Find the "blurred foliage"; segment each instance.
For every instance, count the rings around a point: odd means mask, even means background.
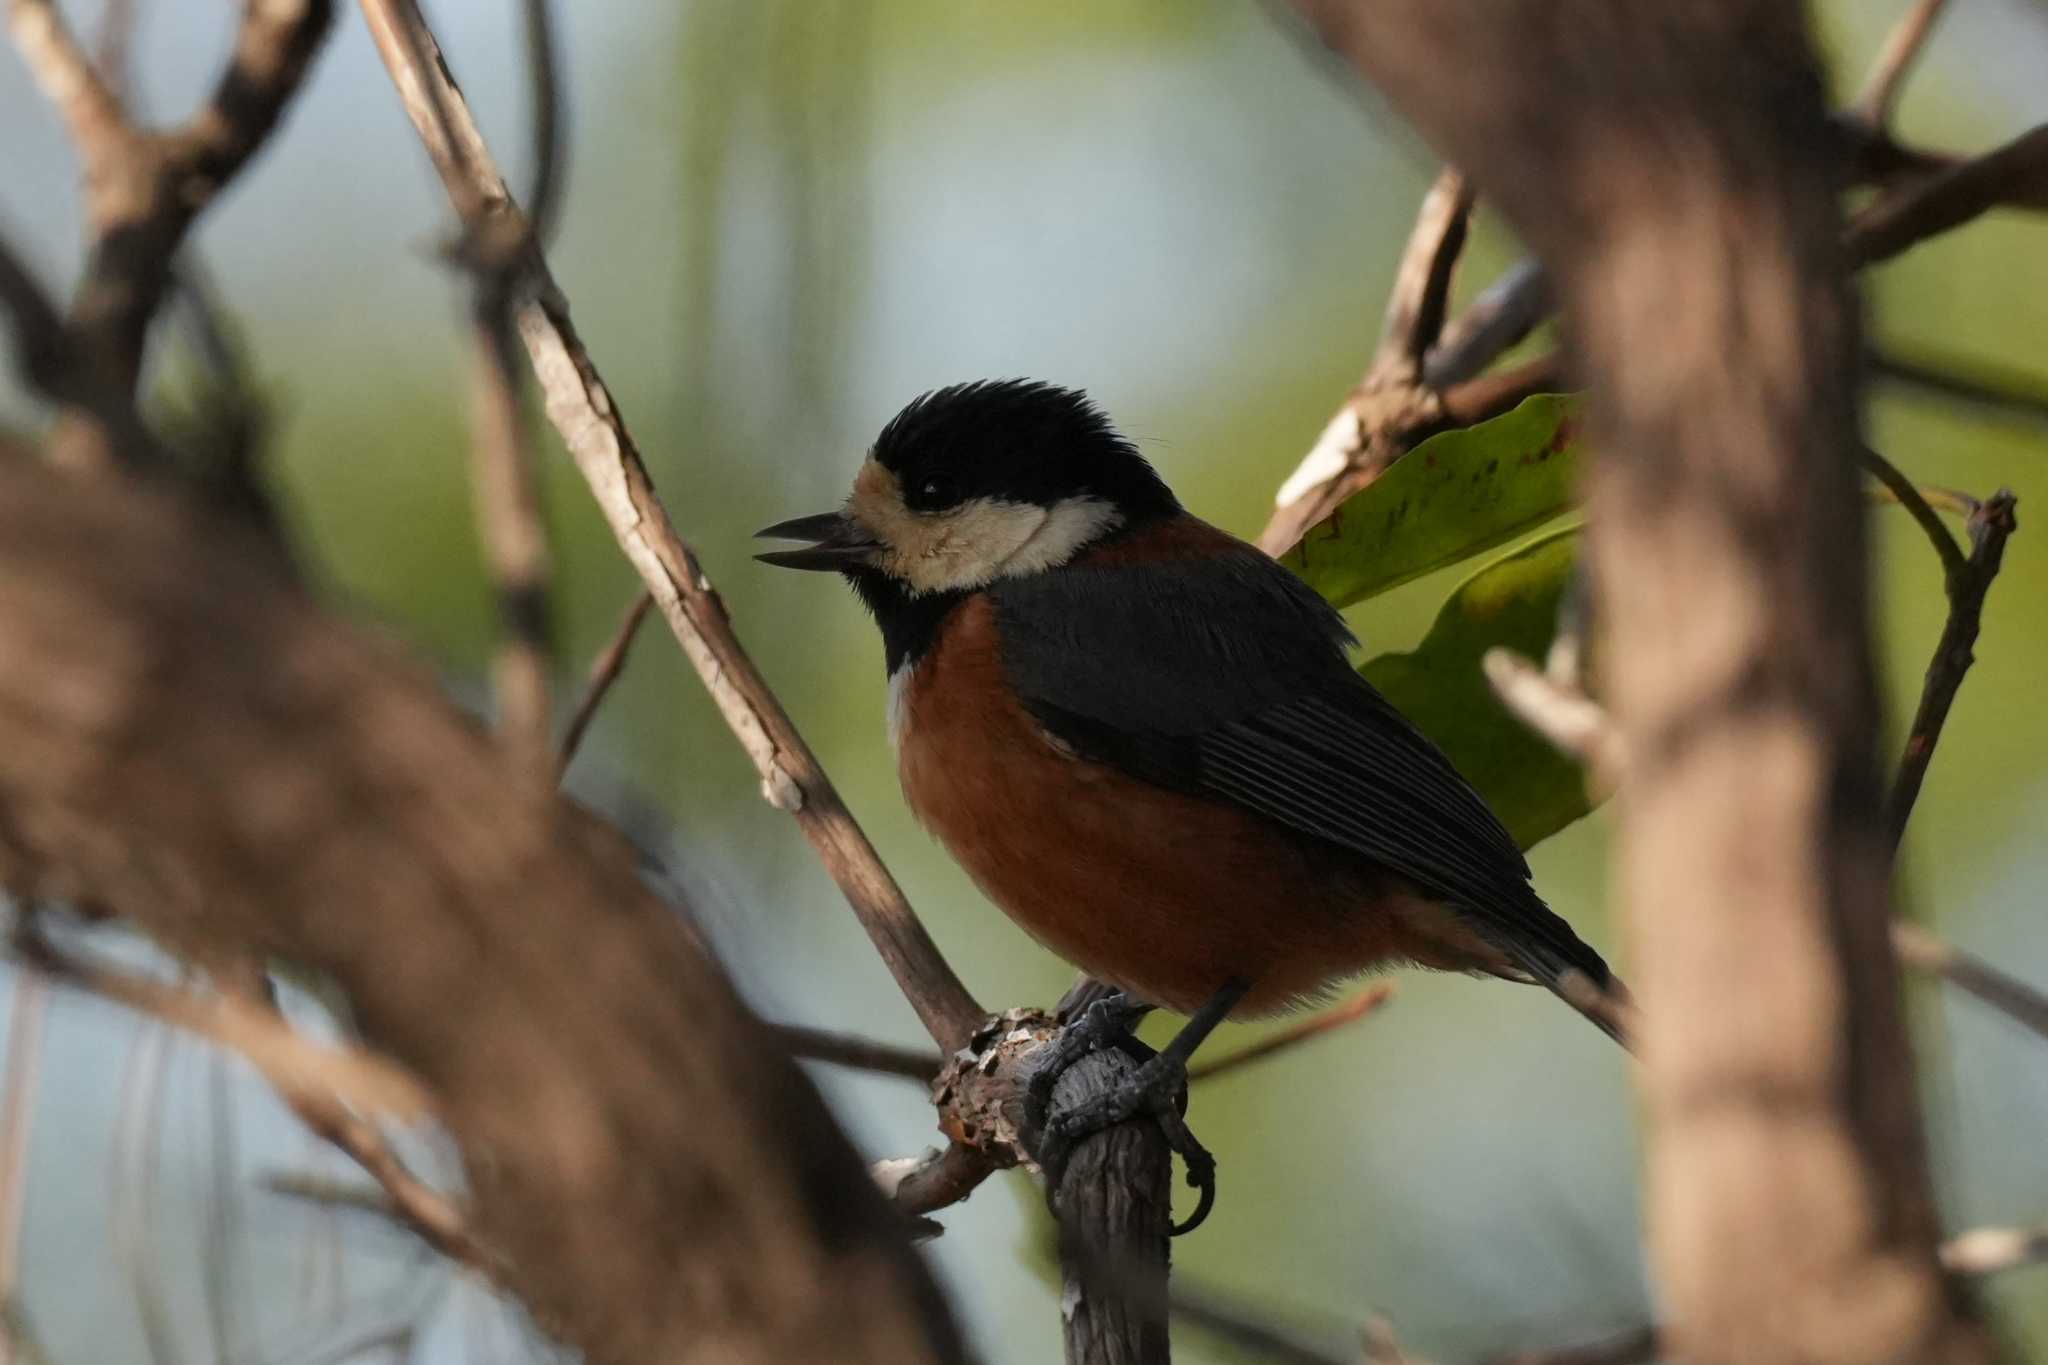
[[[1531,660],[1543,660],[1557,631],[1560,608],[1574,571],[1579,536],[1576,528],[1549,533],[1491,562],[1460,584],[1445,602],[1429,632],[1413,651],[1383,654],[1362,664],[1361,673],[1447,753],[1459,770],[1485,797],[1524,850],[1585,815],[1591,808],[1581,767],[1526,727],[1500,703],[1485,680],[1480,661],[1490,648],[1507,648]]]

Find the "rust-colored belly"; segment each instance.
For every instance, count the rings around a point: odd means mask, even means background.
[[[979,597],[963,604],[900,698],[898,764],[910,807],[996,904],[1046,946],[1083,969],[1153,1003],[1190,1012],[1234,976],[1253,984],[1238,1014],[1269,1012],[1313,995],[1337,978],[1395,960],[1460,969],[1480,967],[1469,932],[1398,879],[1334,849],[1320,848],[1247,811],[1155,787],[1072,755],[1041,730],[1002,683],[991,605]]]

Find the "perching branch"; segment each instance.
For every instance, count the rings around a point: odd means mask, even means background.
[[[926,1029],[944,1050],[962,1046],[985,1014],[946,964],[897,885],[732,630],[731,622],[694,553],[674,529],[607,386],[570,322],[568,308],[541,261],[533,264],[533,293],[516,307],[517,323],[553,421],[623,548],[724,718],[761,774],[763,798],[794,817],[842,890]],[[398,93],[456,208],[468,224],[489,216],[515,222],[518,211],[418,9],[410,0],[362,0],[362,8]]]

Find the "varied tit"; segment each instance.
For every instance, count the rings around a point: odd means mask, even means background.
[[[784,522],[759,534],[814,543],[759,556],[770,564],[843,573],[877,619],[889,670],[888,723],[908,804],[996,904],[1047,947],[1133,999],[1193,1016],[1150,1076],[1152,1094],[1067,1126],[1118,1119],[1177,1080],[1171,1073],[1223,1016],[1269,1013],[1316,997],[1340,977],[1404,962],[1547,985],[1613,1034],[1622,992],[1603,960],[1537,895],[1518,845],[1444,754],[1358,675],[1345,656],[1353,639],[1337,612],[1271,557],[1186,513],[1162,479],[1083,394],[1039,383],[1006,380],[947,387],[914,400],[881,431],[842,511]]]

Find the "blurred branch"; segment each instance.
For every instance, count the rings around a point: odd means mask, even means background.
[[[1908,352],[1895,342],[1871,347],[1865,358],[1875,376],[1891,382],[2004,413],[2013,413],[2037,422],[2048,420],[2048,377],[1981,358],[1932,353],[1917,347]]]
[[[1846,235],[1846,251],[1852,266],[1864,266],[1890,259],[1918,243],[1954,229],[1995,208],[2010,207],[2048,211],[2048,124],[2027,132],[2006,145],[1880,196],[1851,220]]]
[[[1970,1276],[1988,1276],[2039,1263],[2048,1259],[2048,1224],[2025,1228],[1979,1228],[1959,1234],[1943,1244],[1941,1255],[1944,1266],[1953,1273]]]
[[[1490,1357],[1485,1365],[1636,1365],[1657,1359],[1660,1348],[1660,1333],[1653,1327],[1644,1327],[1600,1340],[1576,1346],[1513,1352]]]
[[[475,1240],[461,1211],[446,1197],[411,1173],[379,1134],[355,1131],[367,1127],[343,1112],[337,1112],[338,1126],[325,1127],[294,1105],[294,1111],[319,1135],[357,1162],[375,1183],[342,1182],[310,1174],[279,1172],[268,1175],[262,1183],[269,1192],[330,1208],[345,1208],[373,1214],[413,1234],[434,1251],[481,1274],[494,1283],[503,1283],[503,1268],[486,1248]]]
[[[1928,669],[1922,693],[1897,772],[1886,815],[1890,848],[1897,850],[1955,696],[1974,659],[1973,649],[1979,634],[1985,597],[2001,566],[2006,542],[2016,528],[2014,494],[2002,488],[1972,512],[1967,525],[1972,547],[1967,560],[1951,566],[1944,555],[1949,609],[1944,628]]]
[[[780,1023],[770,1027],[780,1043],[793,1056],[923,1083],[929,1087],[943,1065],[941,1057],[928,1051],[889,1044],[853,1034]]]
[[[518,324],[552,419],[635,569],[648,587],[682,648],[760,774],[764,799],[793,815],[850,903],[932,1038],[947,1050],[962,1046],[985,1015],[949,967],[733,631],[729,618],[693,552],[675,531],[612,397],[570,321],[567,305],[540,261],[534,261],[532,295],[517,306]],[[402,101],[464,222],[489,214],[516,220],[517,211],[422,16],[410,0],[362,0],[362,7]]]
[[[54,900],[127,920],[207,970],[261,953],[332,981],[361,1032],[425,1095],[462,1154],[468,1226],[503,1258],[505,1284],[553,1336],[593,1360],[724,1359],[743,1365],[815,1358],[947,1364],[964,1356],[945,1304],[818,1094],[746,1010],[673,903],[652,894],[630,845],[550,788],[519,781],[422,668],[334,620],[272,571],[247,534],[145,480],[99,480],[90,495],[31,460],[0,461],[0,886],[19,902]],[[146,983],[127,995],[207,1024],[226,1014],[283,1047],[292,1036],[264,1013]],[[208,775],[207,800],[189,800],[193,773]],[[326,1049],[304,1060],[322,1078]]]
[[[1439,389],[1477,376],[1504,352],[1521,341],[1550,314],[1553,306],[1549,281],[1540,263],[1527,257],[1513,265],[1471,302],[1461,315],[1446,327],[1439,341],[1424,360],[1423,380]]]
[[[1883,128],[1889,124],[1904,79],[1923,50],[1933,27],[1946,5],[1947,0],[1911,0],[1910,8],[1889,33],[1854,105],[1855,112],[1874,128]]]
[[[76,38],[54,0],[8,0],[8,28],[19,53],[46,99],[58,110],[89,172],[117,155],[128,135],[125,111]]]
[[[515,265],[476,254],[470,323],[473,358],[471,472],[479,534],[495,595],[500,637],[491,666],[499,733],[520,767],[531,775],[556,771],[550,679],[552,653],[548,589],[550,558],[537,485],[537,459],[520,394],[521,380],[511,314]]]
[[[558,776],[570,766],[597,711],[622,672],[641,625],[653,603],[652,595],[644,589],[638,593],[611,639],[592,664],[583,693],[562,735],[557,758]]]
[[[1981,958],[1958,949],[1925,928],[1903,919],[1894,923],[1892,939],[1903,964],[1938,977],[1996,1009],[2043,1037],[2048,1039],[2048,994],[1994,967]]]
[[[1190,1083],[1211,1079],[1258,1062],[1318,1038],[1375,1012],[1392,998],[1395,988],[1389,984],[1380,984],[1363,989],[1336,1006],[1305,1016],[1286,1027],[1238,1051],[1189,1067],[1188,1076]]]
[[[1465,243],[1473,200],[1471,187],[1454,167],[1444,167],[1422,199],[1416,222],[1397,268],[1386,309],[1380,345],[1369,371],[1386,379],[1400,378],[1412,383],[1419,378],[1423,358],[1436,346],[1443,330],[1455,269]]]
[[[15,973],[7,1028],[4,1070],[0,1070],[0,1315],[8,1312],[19,1302],[18,1287],[30,1149],[42,1056],[42,1031],[47,1016],[48,988],[40,973],[25,967]],[[0,1365],[12,1365],[12,1335],[0,1323]]]
[[[17,45],[44,92],[63,115],[81,159],[92,233],[85,270],[65,325],[70,365],[82,376],[60,390],[42,387],[66,405],[50,447],[54,458],[83,467],[102,467],[116,456],[144,460],[162,453],[155,444],[134,440],[106,399],[116,391],[132,396],[139,376],[148,327],[171,280],[172,264],[190,227],[272,133],[332,22],[332,0],[245,0],[231,55],[207,103],[182,125],[164,131],[136,127],[65,24],[52,0],[9,0],[9,25]]]
[[[106,0],[97,28],[94,45],[94,66],[108,90],[121,107],[125,108],[130,98],[132,44],[137,20],[137,0]]]
[[[10,313],[17,366],[30,387],[67,409],[90,414],[104,438],[123,448],[131,448],[152,464],[169,460],[167,453],[136,412],[131,392],[109,382],[81,351],[60,313],[9,242],[0,237],[0,301]]]
[[[433,1102],[418,1080],[395,1063],[358,1047],[324,1045],[306,1037],[266,1008],[231,994],[197,992],[110,967],[55,945],[31,920],[19,920],[11,945],[13,959],[54,982],[112,1002],[205,1039],[242,1056],[288,1101],[301,1094],[322,1097],[363,1113],[411,1121],[433,1112]]]

